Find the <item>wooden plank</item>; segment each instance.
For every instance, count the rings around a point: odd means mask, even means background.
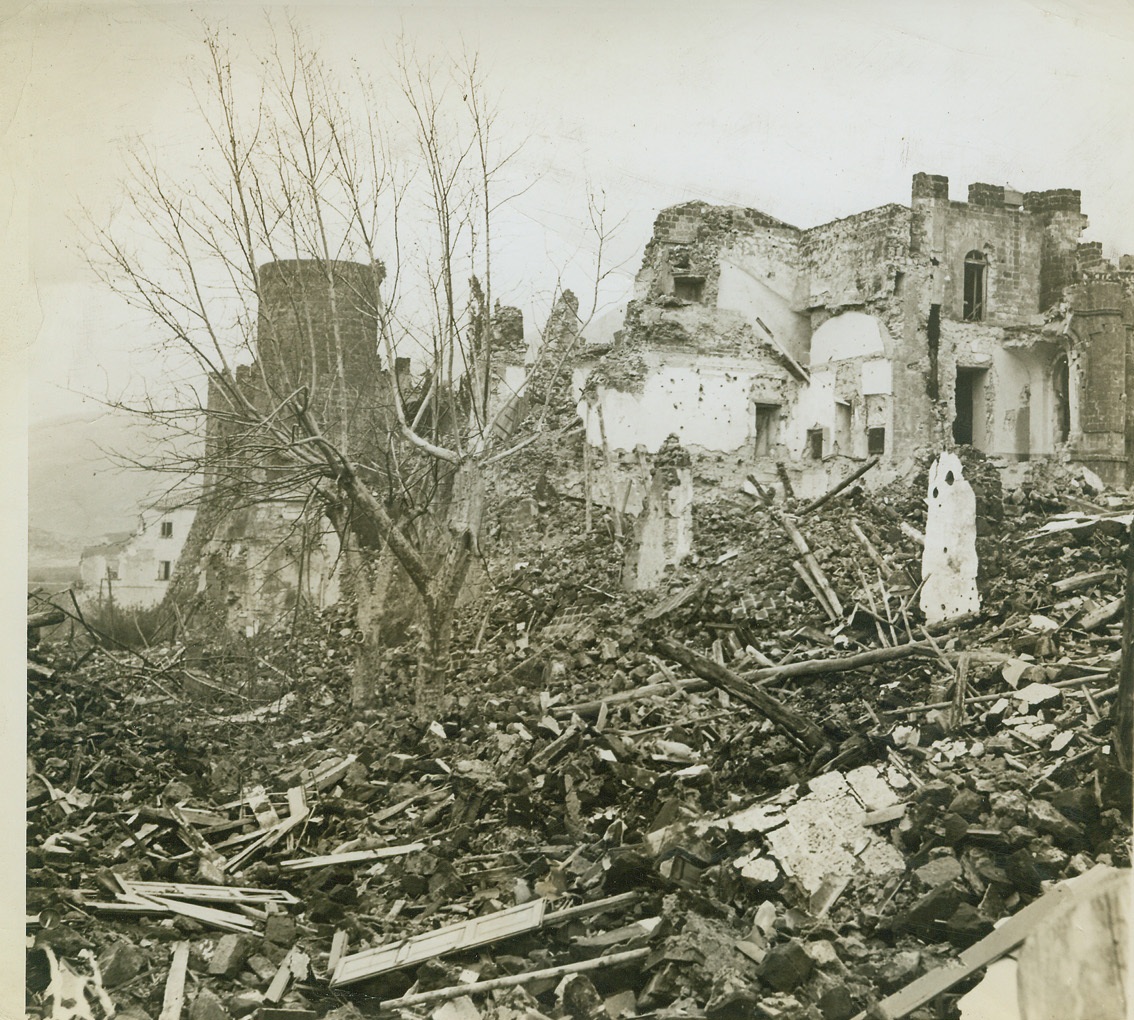
[[[142,881],[126,879],[118,875],[118,880],[124,892],[212,903],[249,903],[253,904],[276,903],[287,905],[299,904],[299,900],[292,894],[286,891],[248,887],[218,887],[204,884]]]
[[[1100,607],[1085,614],[1077,621],[1073,621],[1072,629],[1084,631],[1093,631],[1104,624],[1116,619],[1124,612],[1125,600],[1123,595],[1110,600]]]
[[[381,1006],[382,1011],[417,1006],[486,992],[505,987],[510,987],[543,980],[554,979],[568,974],[585,972],[608,968],[644,959],[653,951],[648,948],[640,948],[583,961],[535,971],[408,995],[398,999],[382,1001]]]
[[[327,963],[327,974],[334,974],[338,964],[345,954],[348,945],[349,937],[348,932],[342,929],[337,929],[334,934],[330,951]]]
[[[264,1001],[275,1004],[281,1000],[288,985],[294,979],[302,979],[306,977],[310,958],[296,947],[292,947],[281,963],[268,988],[264,994]]]
[[[1077,574],[1070,577],[1058,580],[1052,583],[1052,591],[1059,593],[1067,593],[1080,588],[1089,587],[1116,576],[1111,568],[1097,571]]]
[[[83,907],[93,909],[101,913],[114,913],[132,915],[166,915],[170,913],[167,908],[159,904],[152,902],[106,901],[95,901],[83,900]]]
[[[1088,872],[1055,886],[1049,892],[1006,920],[990,934],[960,954],[958,962],[946,964],[926,974],[880,1002],[868,1012],[860,1012],[853,1020],[900,1020],[915,1009],[951,988],[963,979],[998,959],[1021,944],[1038,925],[1068,903],[1072,903],[1119,871],[1104,865],[1097,865]]]
[[[637,891],[618,894],[598,900],[580,904],[544,915],[544,926],[552,926],[574,918],[593,916],[618,907],[625,906],[635,902],[641,898],[642,893]]]
[[[539,929],[543,923],[547,900],[541,898],[503,910],[440,928],[342,958],[330,980],[331,987],[341,987],[393,970],[413,965],[435,957],[504,939],[520,933]]]
[[[236,870],[255,854],[274,845],[285,835],[305,820],[310,813],[303,787],[293,787],[288,790],[288,800],[291,814],[277,825],[265,831],[251,844],[228,861],[227,870],[232,871]]]
[[[772,511],[772,515],[784,529],[800,554],[808,570],[821,590],[830,607],[840,618],[844,616],[843,608],[839,599],[818,563],[804,537],[786,515],[777,511]]]
[[[407,855],[424,850],[428,844],[421,842],[403,845],[354,851],[281,861],[279,867],[284,870],[299,871],[328,866],[366,862]]]
[[[190,950],[189,943],[183,941],[175,944],[173,948],[170,967],[164,991],[163,1004],[158,1020],[179,1020],[184,1002],[184,989]]]
[[[262,785],[257,785],[248,790],[244,797],[244,801],[248,806],[257,820],[257,824],[263,829],[269,829],[279,824],[281,820],[271,804],[266,791]]]
[[[187,902],[179,901],[157,896],[140,895],[138,900],[152,902],[174,914],[188,917],[220,930],[241,933],[250,933],[255,931],[255,925],[253,921],[239,914]]]

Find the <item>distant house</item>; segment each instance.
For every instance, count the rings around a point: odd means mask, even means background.
[[[84,548],[80,562],[80,576],[85,602],[102,605],[111,602],[119,606],[146,607],[157,605],[164,597],[195,515],[194,508],[160,506],[141,512],[138,526],[133,533],[110,535],[103,543]]]

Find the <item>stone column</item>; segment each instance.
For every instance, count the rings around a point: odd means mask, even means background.
[[[928,509],[922,567],[923,585],[919,603],[930,625],[942,623],[980,611],[980,598],[977,587],[978,559],[976,549],[976,497],[970,484],[965,480],[960,459],[952,453],[942,453],[930,468],[927,497]]]

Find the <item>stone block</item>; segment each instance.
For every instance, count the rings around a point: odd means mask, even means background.
[[[252,948],[251,940],[245,935],[230,933],[221,937],[209,963],[208,973],[215,976],[235,977],[239,972],[244,962],[248,957]]]
[[[261,991],[248,989],[236,993],[226,1000],[226,1005],[232,1017],[237,1018],[247,1016],[260,1007],[263,1001],[263,995]]]
[[[710,999],[705,1008],[706,1020],[746,1020],[759,1014],[757,1007],[762,998],[756,989],[750,987],[729,989]]]
[[[637,1012],[637,1001],[634,991],[626,990],[607,997],[604,1001],[604,1009],[609,1020],[618,1020],[625,1017],[633,1017]]]
[[[1069,819],[1049,802],[1041,799],[1033,799],[1029,805],[1028,812],[1029,821],[1036,831],[1042,834],[1051,835],[1062,848],[1073,850],[1081,848],[1084,843],[1084,830]]]
[[[189,1020],[230,1020],[231,1015],[219,997],[208,988],[200,988],[189,1009]]]
[[[973,790],[966,788],[959,791],[949,804],[947,810],[959,815],[971,823],[978,821],[985,808],[985,801],[982,795]]]
[[[962,878],[962,868],[960,863],[953,855],[934,858],[914,871],[920,881],[928,887],[933,888]]]
[[[113,988],[130,980],[138,974],[146,962],[146,955],[142,950],[130,943],[117,941],[99,956],[98,961],[103,983],[108,988]]]
[[[946,934],[950,943],[958,948],[964,949],[974,944],[993,930],[993,923],[978,912],[977,908],[967,903],[962,903],[946,923]]]
[[[963,900],[961,892],[954,883],[949,883],[934,888],[895,920],[895,925],[898,930],[910,933],[926,941],[939,941],[944,933],[944,922],[953,915]]]
[[[278,963],[273,963],[273,961],[265,955],[261,954],[256,954],[251,956],[247,959],[246,966],[250,970],[262,981],[267,982],[273,979],[278,969]]]
[[[774,947],[768,952],[759,971],[760,979],[776,991],[787,992],[797,987],[808,979],[814,967],[814,961],[801,944],[796,939],[785,944]]]
[[[297,931],[295,919],[285,914],[270,914],[265,921],[264,937],[266,941],[290,947],[296,940]]]

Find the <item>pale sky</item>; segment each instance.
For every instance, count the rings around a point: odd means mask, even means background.
[[[950,176],[953,197],[964,199],[971,181],[1010,184],[1020,190],[1080,187],[1094,238],[1112,254],[1134,249],[1134,190],[1127,181],[1134,158],[1134,7],[1126,0],[752,0],[743,2],[468,3],[299,3],[292,8],[331,64],[349,73],[350,62],[378,71],[399,32],[427,53],[476,48],[486,64],[511,136],[528,138],[518,170],[537,184],[515,204],[498,257],[496,289],[533,319],[545,307],[556,269],[566,266],[566,284],[586,287],[578,250],[587,187],[604,189],[611,212],[628,217],[614,254],[628,263],[603,296],[613,303],[624,297],[658,209],[691,198],[753,206],[804,228],[891,201],[908,203],[911,174],[921,170]],[[77,225],[84,209],[105,220],[120,195],[123,149],[140,137],[173,167],[191,167],[198,136],[186,80],[201,52],[199,18],[223,21],[238,32],[262,39],[266,8],[252,3],[19,2],[0,0],[0,119],[4,132],[0,199],[8,215],[8,259],[22,257],[32,285],[15,319],[30,344],[29,397],[32,420],[80,407],[76,390],[106,395],[159,371],[147,348],[150,332],[90,278]]]

